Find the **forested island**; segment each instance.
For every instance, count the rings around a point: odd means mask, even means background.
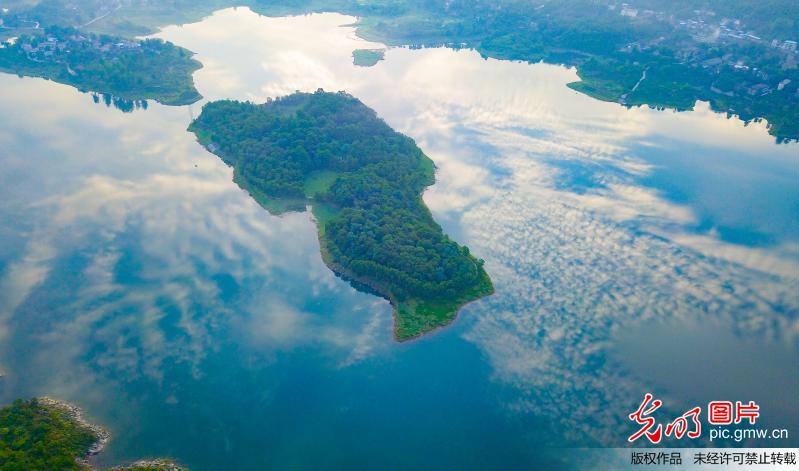
[[[234,180],[272,213],[301,209],[310,204],[316,220],[323,259],[332,270],[358,287],[388,298],[395,310],[395,338],[405,341],[453,321],[462,305],[493,293],[493,285],[483,267],[484,263],[444,234],[421,198],[422,191],[434,182],[434,164],[410,138],[393,130],[369,108],[345,92],[330,93],[319,90],[314,93],[297,93],[261,104],[225,100],[205,104],[201,114],[190,126],[200,142],[234,168]]]
[[[127,103],[150,99],[169,105],[182,105],[192,103],[202,98],[194,86],[192,75],[202,65],[192,58],[192,52],[159,39],[131,40],[118,37],[82,32],[74,28],[51,26],[36,34],[25,34],[0,49],[0,71],[26,76],[41,77],[73,86],[83,91],[92,91],[112,96],[120,102]]]
[[[18,400],[0,410],[0,471],[43,470],[92,470],[87,460],[89,456],[99,453],[109,439],[108,433],[101,427],[91,424],[84,419],[80,409],[67,403],[45,397],[25,400]],[[139,461],[128,466],[113,467],[117,471],[188,471],[169,460],[157,459]]]

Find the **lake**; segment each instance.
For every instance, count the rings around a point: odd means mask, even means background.
[[[390,48],[372,68],[353,65],[352,50],[384,48],[356,37],[353,18],[331,13],[271,19],[240,8],[222,10],[196,24],[168,27],[156,35],[193,51],[203,66],[194,77],[204,101],[184,108],[150,104],[126,113],[71,88],[48,81],[0,74],[0,370],[0,401],[43,394],[74,402],[111,431],[112,441],[95,462],[107,466],[146,457],[169,456],[197,470],[330,467],[463,468],[536,466],[555,469],[570,447],[621,446],[633,429],[627,418],[648,391],[663,398],[672,416],[713,399],[759,401],[765,426],[799,429],[799,144],[777,144],[763,123],[746,123],[710,111],[706,103],[684,113],[604,104],[565,87],[577,78],[574,68],[484,59],[471,50]],[[205,101],[229,98],[254,101],[317,88],[346,91],[361,99],[397,130],[411,136],[437,164],[437,182],[423,197],[445,231],[485,261],[497,294],[465,307],[455,324],[411,342],[394,342],[389,302],[354,289],[322,264],[315,228],[307,212],[271,216],[232,181],[232,170],[198,144],[186,129]],[[797,437],[774,445],[797,446]]]

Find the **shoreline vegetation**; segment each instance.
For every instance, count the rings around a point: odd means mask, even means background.
[[[394,0],[374,4],[348,0],[296,0],[283,5],[268,4],[260,0],[212,0],[161,2],[129,2],[112,5],[99,0],[41,0],[31,4],[25,2],[1,14],[0,39],[31,33],[51,25],[73,26],[83,31],[129,37],[155,33],[162,25],[194,23],[224,7],[248,7],[259,14],[275,17],[320,12],[335,12],[358,17],[356,34],[362,38],[392,46],[470,48],[487,58],[552,63],[575,68],[580,79],[568,87],[591,97],[628,107],[645,106],[683,111],[693,109],[697,101],[707,101],[713,111],[748,122],[768,120],[768,131],[780,142],[799,140],[799,54],[796,49],[799,23],[785,20],[799,17],[799,5],[777,0],[766,0],[743,9],[733,4],[711,0],[639,0],[621,5],[611,0],[577,0],[536,5],[512,0],[485,3]]]
[[[188,128],[209,151],[219,156],[234,169],[234,181],[272,214],[302,210],[310,206],[318,231],[322,259],[329,268],[356,288],[388,299],[394,308],[394,336],[399,341],[407,340],[451,323],[464,305],[493,293],[493,285],[480,260],[471,255],[469,249],[449,239],[432,217],[421,196],[424,189],[434,183],[434,164],[410,138],[393,130],[370,109],[349,94],[320,91],[313,93],[297,93],[260,104],[224,100],[206,104],[201,114]]]
[[[110,433],[102,427],[86,420],[82,409],[72,404],[45,396],[24,401],[18,400],[0,409],[0,470],[45,469],[72,470],[88,470],[95,469],[90,463],[90,458],[102,452],[110,439]],[[187,471],[185,468],[168,459],[150,459],[138,461],[130,465],[116,466],[109,469],[117,471]]]
[[[174,106],[191,104],[202,98],[194,85],[192,73],[202,67],[190,51],[159,39],[130,40],[119,37],[82,32],[74,28],[53,26],[41,30],[40,34],[22,34],[12,44],[6,43],[0,50],[0,71],[25,76],[39,77],[72,86],[82,91],[113,97],[115,106],[124,111],[130,111],[141,101],[151,99],[166,105]]]

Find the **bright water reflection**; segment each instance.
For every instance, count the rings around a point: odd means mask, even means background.
[[[498,294],[468,307],[454,326],[420,341],[398,346],[390,340],[390,309],[386,302],[355,291],[332,275],[320,261],[313,227],[305,213],[272,218],[231,182],[231,171],[196,144],[184,129],[200,106],[173,108],[154,105],[127,115],[92,103],[86,96],[50,82],[2,76],[0,143],[4,151],[0,268],[2,272],[2,397],[48,393],[80,402],[111,428],[115,436],[104,461],[151,455],[172,455],[198,469],[234,466],[351,464],[355,453],[365,460],[403,455],[398,465],[480,466],[503,455],[507,465],[545,459],[533,447],[577,443],[617,444],[624,438],[614,429],[645,390],[655,390],[680,409],[700,395],[687,383],[659,381],[659,372],[627,360],[682,341],[680,331],[649,321],[710,319],[722,327],[724,345],[732,334],[749,338],[740,349],[778,344],[782,364],[763,377],[790,398],[799,394],[781,371],[795,374],[799,333],[799,146],[776,145],[760,123],[746,127],[700,106],[692,113],[661,112],[598,102],[565,88],[577,75],[562,67],[483,60],[473,51],[391,49],[374,68],[353,67],[351,51],[378,46],[355,38],[350,18],[331,14],[269,19],[243,9],[228,9],[197,24],[167,28],[159,35],[196,52],[204,67],[194,75],[199,91],[208,99],[234,98],[258,101],[299,90],[347,90],[372,107],[395,128],[413,137],[438,165],[438,182],[424,197],[445,230],[486,260]],[[797,410],[776,397],[779,413],[796,423]],[[691,356],[676,356],[674,371],[690,374]],[[643,333],[673,342],[635,343],[630,336]],[[779,420],[764,403],[765,421]]]

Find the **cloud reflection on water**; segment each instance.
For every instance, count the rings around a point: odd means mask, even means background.
[[[327,30],[348,21],[327,14],[291,19],[298,31],[323,31],[324,51],[314,35],[280,35],[281,19],[264,19],[248,13],[226,11],[218,13],[196,28],[163,34],[204,55],[202,29],[224,31],[231,20],[264,24],[227,63],[214,57],[216,66],[236,69],[244,58],[259,57],[269,75],[248,78],[238,96],[257,88],[268,96],[320,87],[346,89],[377,110],[391,125],[413,137],[438,165],[438,182],[424,197],[438,219],[486,261],[497,286],[497,294],[466,309],[465,337],[481,346],[494,367],[497,379],[516,386],[521,393],[507,406],[549,416],[569,426],[571,438],[610,444],[619,439],[612,433],[623,414],[607,405],[618,403],[624,412],[649,384],[606,356],[617,332],[647,319],[710,317],[767,342],[795,329],[799,297],[799,261],[792,247],[797,234],[779,233],[782,243],[764,249],[722,241],[715,231],[696,231],[698,201],[667,200],[663,188],[642,185],[641,181],[670,163],[648,161],[648,148],[679,154],[688,146],[738,154],[737,159],[759,159],[773,181],[782,172],[796,172],[797,146],[775,146],[762,123],[747,126],[713,113],[701,102],[693,113],[630,109],[596,101],[565,88],[564,84],[577,79],[574,71],[559,67],[484,60],[472,51],[391,49],[382,63],[365,70],[349,66],[349,52],[359,47],[349,35],[330,36]],[[738,184],[746,184],[748,175],[737,175]],[[726,208],[738,204],[733,193]],[[767,200],[772,206],[786,204],[778,200]]]
[[[385,60],[370,69],[352,66],[351,51],[372,45],[353,38],[350,17],[329,14],[269,20],[242,8],[220,11],[199,24],[167,28],[158,35],[197,52],[205,67],[196,73],[197,88],[207,99],[236,98],[258,101],[297,90],[346,89],[372,107],[394,127],[414,138],[438,165],[437,183],[424,198],[446,230],[486,260],[498,294],[468,307],[454,329],[479,347],[492,366],[495,379],[514,388],[502,405],[513,411],[548,416],[581,443],[617,443],[613,430],[622,416],[609,404],[632,405],[650,381],[610,355],[620,332],[640,321],[705,316],[765,342],[799,337],[796,234],[782,233],[774,246],[755,247],[723,241],[714,230],[696,230],[698,200],[667,199],[667,188],[641,183],[672,165],[669,161],[652,161],[649,150],[678,153],[695,144],[769,164],[767,175],[796,172],[797,146],[775,146],[761,124],[744,125],[712,113],[701,103],[694,113],[659,112],[598,102],[565,88],[576,72],[562,67],[484,60],[472,51],[389,49]],[[231,171],[185,134],[189,112],[156,105],[128,116],[83,103],[87,98],[65,87],[48,84],[46,97],[39,93],[42,81],[1,78],[20,93],[2,101],[10,109],[30,108],[32,112],[16,124],[6,117],[0,143],[29,132],[36,142],[34,156],[49,165],[46,172],[24,162],[22,145],[14,148],[15,168],[32,190],[19,189],[29,202],[1,207],[10,214],[31,211],[24,246],[3,271],[3,287],[14,287],[18,298],[4,297],[3,325],[40,352],[19,354],[18,365],[55,367],[61,373],[35,384],[40,389],[72,387],[72,397],[98,374],[164,381],[166,372],[184,364],[199,378],[208,355],[234,343],[250,366],[268,364],[280,353],[313,345],[323,351],[337,369],[391,350],[389,308],[384,301],[356,292],[330,274],[319,258],[315,231],[306,214],[271,217],[231,182]],[[729,185],[747,183],[747,175],[738,175]],[[24,315],[43,320],[41,326],[24,321]]]
[[[94,106],[74,90],[37,80],[2,77],[14,94],[2,103],[10,109],[30,109],[21,119],[5,119],[3,134],[21,148],[26,141],[36,145],[11,168],[20,181],[11,197],[21,202],[4,208],[5,222],[24,214],[24,240],[17,255],[3,261],[1,313],[4,356],[17,368],[7,372],[6,385],[16,384],[19,389],[75,397],[87,381],[105,375],[131,382],[145,377],[161,381],[173,365],[187,365],[199,376],[203,360],[227,341],[224,332],[242,321],[261,328],[246,330],[252,346],[264,352],[302,344],[327,349],[338,364],[344,366],[365,357],[390,328],[387,302],[354,291],[321,263],[315,231],[307,213],[271,217],[231,181],[232,173],[219,159],[202,149],[185,130],[189,118],[185,110],[155,105],[145,112],[125,116]],[[281,323],[261,324],[265,317],[282,316],[294,329],[281,328]],[[217,280],[222,278],[239,292],[231,296]],[[59,372],[51,375],[20,375],[21,370]],[[307,299],[318,300],[315,305],[302,304]],[[66,118],[80,115],[80,124]],[[12,159],[24,154],[12,152]]]

